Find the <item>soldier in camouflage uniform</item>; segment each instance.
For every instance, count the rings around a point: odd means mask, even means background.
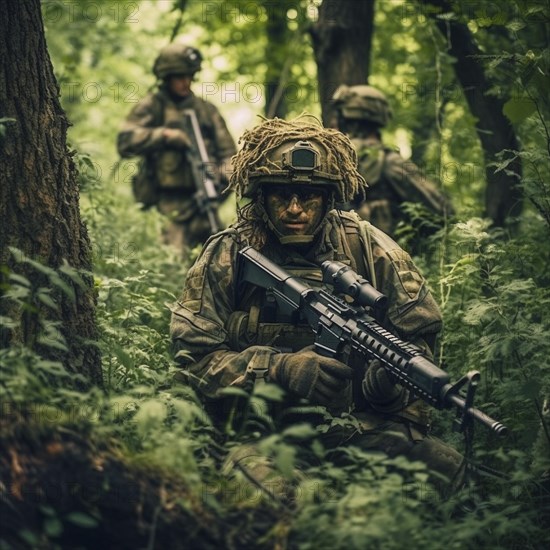
[[[429,422],[426,405],[411,399],[407,391],[393,383],[379,363],[375,362],[366,367],[352,352],[348,364],[316,354],[313,350],[314,334],[308,325],[293,325],[283,320],[276,306],[263,289],[247,284],[240,289],[236,277],[237,251],[249,244],[282,267],[311,285],[322,286],[320,264],[328,259],[347,263],[389,298],[389,304],[383,325],[401,337],[421,347],[429,357],[442,323],[439,309],[411,258],[392,239],[356,214],[334,209],[335,205],[349,200],[366,185],[358,171],[356,154],[348,138],[335,129],[326,129],[304,117],[292,121],[272,119],[245,133],[241,139],[243,147],[235,158],[229,187],[249,203],[238,208],[238,222],[210,239],[189,271],[181,300],[174,306],[171,323],[171,334],[183,376],[199,393],[216,419],[224,423],[223,391],[229,388],[251,389],[253,385],[266,381],[283,387],[293,403],[303,400],[315,405],[325,405],[333,415],[351,411],[359,422],[359,428],[330,431],[322,437],[325,445],[336,448],[344,442],[424,461],[432,471],[454,480],[461,476],[462,456],[428,434]],[[305,168],[293,166],[294,150],[312,152],[316,160],[314,167]]]
[[[193,196],[196,190],[189,164],[184,151],[190,144],[189,138],[181,128],[182,112],[188,108],[195,111],[210,160],[217,169],[222,182],[229,174],[230,158],[236,151],[235,144],[222,117],[216,107],[193,94],[190,87],[196,73],[201,67],[202,56],[195,48],[176,42],[163,48],[154,63],[153,72],[161,82],[158,90],[148,95],[131,111],[118,136],[117,146],[121,157],[142,156],[143,160],[138,177],[150,196],[138,199],[150,206],[155,203],[159,211],[168,217],[169,222],[164,231],[165,241],[182,250],[204,242],[210,236],[210,226],[206,217],[199,214]]]
[[[360,216],[391,236],[395,234],[396,227],[399,221],[406,220],[405,212],[400,208],[403,202],[419,203],[440,216],[453,214],[450,202],[438,189],[434,183],[420,173],[420,169],[410,161],[405,161],[397,151],[384,146],[381,136],[381,129],[387,125],[393,115],[385,95],[374,87],[366,85],[347,86],[342,84],[335,92],[332,99],[338,118],[337,127],[349,136],[358,154],[359,171],[369,185],[368,195],[364,201],[362,197],[355,201],[356,210]]]

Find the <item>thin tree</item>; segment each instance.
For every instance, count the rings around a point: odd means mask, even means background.
[[[63,268],[52,295],[57,306],[36,300],[32,308],[22,307],[12,300],[0,299],[0,315],[13,320],[13,326],[0,335],[0,346],[5,347],[15,344],[24,344],[54,359],[60,360],[69,370],[83,374],[94,382],[99,382],[101,378],[99,353],[93,342],[96,337],[95,298],[91,275],[91,248],[88,234],[80,216],[76,168],[66,142],[66,134],[69,123],[59,101],[59,90],[47,49],[39,0],[0,0],[0,116],[5,123],[0,134],[0,263],[2,267],[0,293],[9,288],[10,274],[16,271],[38,285],[52,283],[46,272],[20,259],[26,258],[52,269]],[[58,325],[66,343],[66,350],[43,347],[39,336],[42,329],[40,319],[46,312],[49,319]],[[80,282],[66,266],[84,273]],[[14,255],[9,248],[21,251],[22,255]]]
[[[293,5],[293,0],[280,0],[277,4],[269,0],[262,0],[261,4],[266,11],[267,16],[266,27],[267,45],[266,43],[265,58],[267,67],[265,87],[266,94],[265,113],[268,118],[276,117],[285,118],[287,113],[287,104],[283,90],[289,78],[290,66],[293,58],[292,45],[292,34],[288,26],[287,12]]]
[[[453,68],[463,90],[471,113],[478,119],[476,130],[483,150],[486,166],[485,171],[487,183],[485,198],[485,214],[498,226],[503,226],[509,216],[519,216],[522,210],[522,196],[519,185],[522,174],[522,163],[518,155],[509,165],[506,171],[496,171],[493,165],[498,159],[500,154],[512,154],[504,152],[516,151],[520,148],[514,128],[502,111],[506,100],[489,93],[494,83],[487,77],[482,61],[482,52],[468,26],[460,21],[458,15],[442,18],[438,15],[454,13],[452,6],[444,0],[428,0],[435,9],[425,10],[434,20],[437,27],[447,41],[448,53],[456,59]]]

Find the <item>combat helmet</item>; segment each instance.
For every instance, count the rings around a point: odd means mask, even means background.
[[[310,185],[318,187],[326,187],[340,199],[341,193],[341,175],[337,166],[329,166],[327,162],[328,154],[324,147],[313,138],[307,139],[294,139],[286,141],[266,152],[265,156],[252,163],[248,175],[248,184],[243,193],[244,197],[251,198],[256,196],[260,188],[267,185]]]
[[[202,56],[198,49],[178,42],[174,42],[166,46],[161,50],[154,63],[153,68],[153,72],[157,78],[164,79],[173,74],[193,74],[201,69]]]
[[[244,133],[239,142],[244,145],[233,159],[233,172],[230,179],[229,187],[235,191],[238,198],[248,198],[256,202],[264,220],[273,231],[273,227],[263,209],[263,199],[265,188],[271,185],[282,186],[310,185],[328,190],[327,210],[333,208],[335,204],[350,201],[360,189],[367,186],[357,169],[357,157],[352,144],[344,134],[335,129],[325,128],[312,115],[304,115],[291,121],[276,118],[265,121],[255,128]],[[298,242],[297,237],[286,237],[277,235],[281,243]],[[310,242],[314,235],[300,236],[301,242]]]
[[[392,112],[389,104],[384,94],[374,87],[367,85],[358,85],[352,86],[340,85],[334,93],[332,98],[334,106],[344,119],[366,120],[381,127],[386,126],[392,117]]]

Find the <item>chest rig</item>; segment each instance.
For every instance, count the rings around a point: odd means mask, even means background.
[[[176,190],[192,193],[195,189],[195,185],[191,169],[185,150],[170,148],[165,148],[155,153],[155,164],[157,180],[161,189],[169,191]],[[211,123],[204,111],[192,96],[178,104],[159,94],[158,98],[161,104],[159,112],[162,118],[158,124],[168,128],[184,130],[182,122],[183,113],[184,109],[195,109],[209,156],[213,160],[213,143],[212,139],[213,131]]]
[[[274,297],[267,291],[248,285],[238,293],[236,310],[229,318],[226,328],[231,348],[240,351],[248,347],[256,345],[273,347],[284,353],[295,352],[314,344],[315,335],[307,323],[290,318],[280,311]],[[361,232],[361,225],[354,223],[345,223],[335,228],[339,233],[339,238],[332,240],[331,247],[315,259],[315,263],[304,261],[294,262],[290,260],[279,265],[287,271],[313,288],[323,288],[330,292],[334,292],[332,286],[323,282],[320,264],[325,260],[337,260],[348,265],[376,286],[370,273],[374,273],[370,246],[366,246],[369,238],[366,231]]]

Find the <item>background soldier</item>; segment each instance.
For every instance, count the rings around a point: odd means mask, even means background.
[[[237,251],[249,244],[274,262],[311,285],[321,286],[321,263],[327,260],[345,262],[369,281],[389,298],[389,305],[383,321],[385,327],[420,347],[429,355],[441,326],[440,312],[423,278],[408,255],[390,238],[354,213],[334,209],[335,204],[351,200],[364,187],[364,180],[358,172],[356,154],[348,138],[337,130],[324,128],[301,117],[294,121],[268,120],[242,136],[243,147],[235,157],[230,186],[239,198],[249,198],[248,204],[238,208],[238,223],[211,239],[188,273],[182,297],[173,310],[171,333],[184,378],[201,394],[214,418],[226,425],[228,412],[224,407],[223,392],[228,387],[248,389],[263,378],[284,388],[293,403],[302,398],[315,405],[325,405],[334,414],[352,410],[362,429],[330,431],[322,437],[325,444],[335,448],[345,442],[423,461],[449,480],[459,477],[462,461],[460,454],[429,435],[427,410],[420,402],[411,400],[407,391],[392,382],[381,365],[375,361],[367,367],[352,354],[346,364],[313,352],[314,335],[309,325],[291,324],[264,290],[248,283],[238,284],[236,269]]]
[[[381,129],[387,125],[392,116],[391,109],[384,94],[374,87],[366,85],[347,86],[342,84],[334,93],[333,99],[338,119],[338,128],[349,136],[358,154],[359,171],[368,183],[369,189],[366,197],[355,198],[355,207],[360,216],[367,220],[386,233],[393,236],[398,222],[403,220],[409,221],[401,207],[402,202],[420,203],[441,216],[452,214],[452,208],[449,201],[438,189],[434,183],[421,174],[420,169],[410,161],[405,161],[397,151],[384,146],[381,135]]]
[[[169,217],[170,221],[164,231],[165,241],[175,246],[182,251],[186,247],[193,247],[205,241],[211,232],[207,218],[199,213],[193,197],[196,188],[185,152],[190,144],[189,136],[181,129],[183,110],[190,109],[195,111],[210,160],[221,181],[227,176],[231,157],[237,149],[224,120],[215,106],[194,95],[191,89],[191,84],[197,71],[201,68],[202,57],[198,49],[179,43],[172,43],[162,49],[154,63],[153,72],[161,82],[158,91],[148,95],[131,111],[118,137],[118,151],[123,158],[138,155],[144,157],[139,173],[134,184],[135,197],[147,207],[156,204],[159,211]]]

